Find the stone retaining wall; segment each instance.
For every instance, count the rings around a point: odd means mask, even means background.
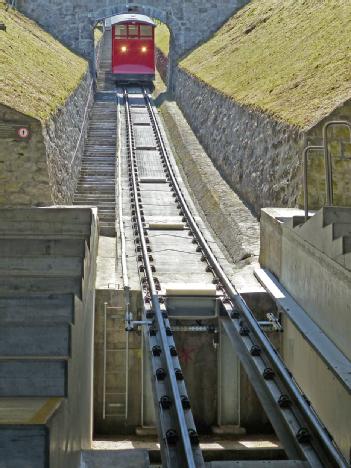
[[[303,207],[304,196],[303,187],[303,165],[302,156],[305,145],[322,145],[322,133],[324,123],[334,120],[344,120],[351,121],[351,101],[343,102],[329,115],[309,128],[302,130],[287,124],[257,110],[242,106],[189,74],[177,66],[174,70],[172,82],[176,100],[200,142],[222,176],[230,186],[255,213],[259,214],[261,208],[270,206],[281,207]],[[349,175],[351,168],[351,152],[350,135],[346,127],[332,127],[328,132],[333,163],[334,203],[340,206],[351,206],[351,184]],[[325,172],[323,151],[318,152],[314,151],[310,156],[308,162],[308,188],[309,208],[313,210],[321,208],[325,202]]]
[[[47,171],[47,166],[45,156],[45,146],[43,140],[41,123],[35,119],[24,115],[4,105],[0,105],[0,126],[2,129],[0,140],[0,206],[17,206],[41,204],[49,204],[51,200],[50,188]],[[16,128],[25,127],[30,131],[29,138],[20,140],[16,135]]]
[[[64,105],[45,123],[0,104],[0,137],[0,206],[35,206],[57,204],[71,204],[79,174],[87,128],[89,112],[93,100],[92,79],[88,70],[79,86],[68,98]],[[30,131],[30,138],[22,140],[16,137],[16,128],[27,127]]]
[[[56,204],[70,204],[72,201],[79,174],[85,139],[87,131],[89,111],[93,101],[92,80],[88,71],[77,89],[68,99],[65,104],[43,127],[43,135],[46,148],[46,152],[52,200]]]
[[[165,84],[168,80],[168,69],[169,61],[167,56],[158,48],[156,48],[156,68]]]
[[[301,189],[301,171],[300,158],[304,145],[304,135],[295,128],[278,121],[255,110],[239,105],[190,75],[180,68],[175,68],[174,73],[174,89],[176,100],[205,150],[222,176],[233,190],[242,197],[243,201],[251,207],[257,215],[264,206],[295,206]]]

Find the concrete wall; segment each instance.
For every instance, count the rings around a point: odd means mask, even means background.
[[[95,294],[96,261],[98,246],[97,215],[92,218],[91,235],[89,245],[85,250],[84,271],[82,282],[82,298],[74,297],[74,323],[71,328],[71,357],[68,362],[68,380],[67,397],[54,417],[55,421],[51,428],[50,468],[77,468],[81,449],[91,449],[93,429],[93,374],[94,340]]]
[[[79,173],[85,138],[87,129],[88,119],[84,120],[85,113],[88,113],[93,100],[93,94],[91,90],[91,77],[88,71],[78,87],[68,98],[64,105],[47,121],[43,123],[31,117],[22,114],[12,109],[0,104],[0,126],[4,129],[0,143],[0,206],[23,206],[61,204],[71,204]],[[28,127],[30,131],[30,138],[22,140],[16,137],[16,129],[21,126]]]
[[[312,319],[346,356],[351,360],[351,348],[350,344],[351,326],[350,321],[351,309],[350,272],[302,239],[290,227],[283,224],[284,214],[280,209],[269,209],[262,211],[260,264],[274,273],[282,284]],[[313,406],[347,459],[349,461],[351,442],[350,422],[351,414],[351,396],[330,370],[325,363],[287,316],[283,315],[283,356],[287,366],[308,398],[312,401]]]
[[[191,76],[177,67],[173,80],[175,96],[178,104],[196,135],[222,176],[232,189],[257,213],[263,206],[295,206],[300,188],[300,157],[304,143],[304,136],[296,129],[259,112],[239,105]]]
[[[96,20],[112,16],[126,11],[126,0],[120,0],[81,0],[78,4],[74,4],[69,0],[57,0],[54,5],[44,0],[18,0],[16,3],[19,10],[36,21],[67,46],[89,59],[93,58],[93,47],[92,26]],[[138,6],[142,12],[149,16],[157,18],[168,25],[172,31],[173,55],[178,57],[198,43],[205,40],[239,9],[250,0],[210,0],[205,3],[194,0],[145,0],[141,2],[128,2],[129,6]]]

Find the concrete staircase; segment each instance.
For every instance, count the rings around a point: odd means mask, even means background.
[[[78,182],[74,199],[74,205],[86,205],[98,207],[100,234],[104,236],[115,237],[116,233],[115,223],[116,215],[115,182],[117,114],[117,106],[115,86],[110,75],[110,66],[111,62],[110,49],[104,45],[98,73],[97,91],[90,119],[87,138],[83,156],[80,177]],[[103,41],[108,43],[106,34]]]
[[[77,370],[78,361],[89,363],[89,353],[92,354],[92,342],[95,266],[97,242],[97,224],[96,209],[62,208],[0,209],[0,437],[0,467],[35,468],[59,466],[65,455],[58,450],[57,438],[65,438],[72,431],[66,427],[73,425],[72,419],[80,420],[80,411],[86,411],[85,425],[89,426],[89,408],[87,402],[92,396],[76,395],[77,379],[81,378],[82,384],[90,380],[91,369]],[[81,399],[81,407],[73,401]],[[71,440],[62,446],[70,447]],[[79,428],[75,437],[80,437]],[[55,458],[62,460],[55,464]],[[64,416],[58,418],[60,411]]]
[[[305,240],[328,256],[351,271],[351,208],[343,207],[324,207],[302,225],[303,219],[292,219],[290,222],[295,231]]]
[[[85,147],[82,162],[80,177],[78,182],[74,199],[74,205],[82,205],[97,206],[100,223],[100,235],[115,237],[116,236],[115,222],[116,215],[115,212],[115,176],[116,154],[116,123],[117,115],[115,95],[111,95],[112,100],[108,101],[102,101],[98,94],[93,107],[88,132],[88,136]]]

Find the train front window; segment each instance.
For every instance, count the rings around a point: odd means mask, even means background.
[[[123,38],[127,37],[127,26],[125,25],[117,25],[115,29],[115,36],[118,38]]]
[[[152,27],[147,25],[141,25],[140,28],[140,35],[141,37],[150,38],[152,37]]]
[[[138,36],[138,25],[128,25],[128,37],[133,38],[137,38]]]

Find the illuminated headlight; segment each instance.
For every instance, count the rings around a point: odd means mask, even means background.
[[[143,53],[147,52],[147,47],[145,46],[143,46],[141,50]]]
[[[127,51],[127,47],[126,46],[122,46],[121,49],[122,52],[126,52]]]

